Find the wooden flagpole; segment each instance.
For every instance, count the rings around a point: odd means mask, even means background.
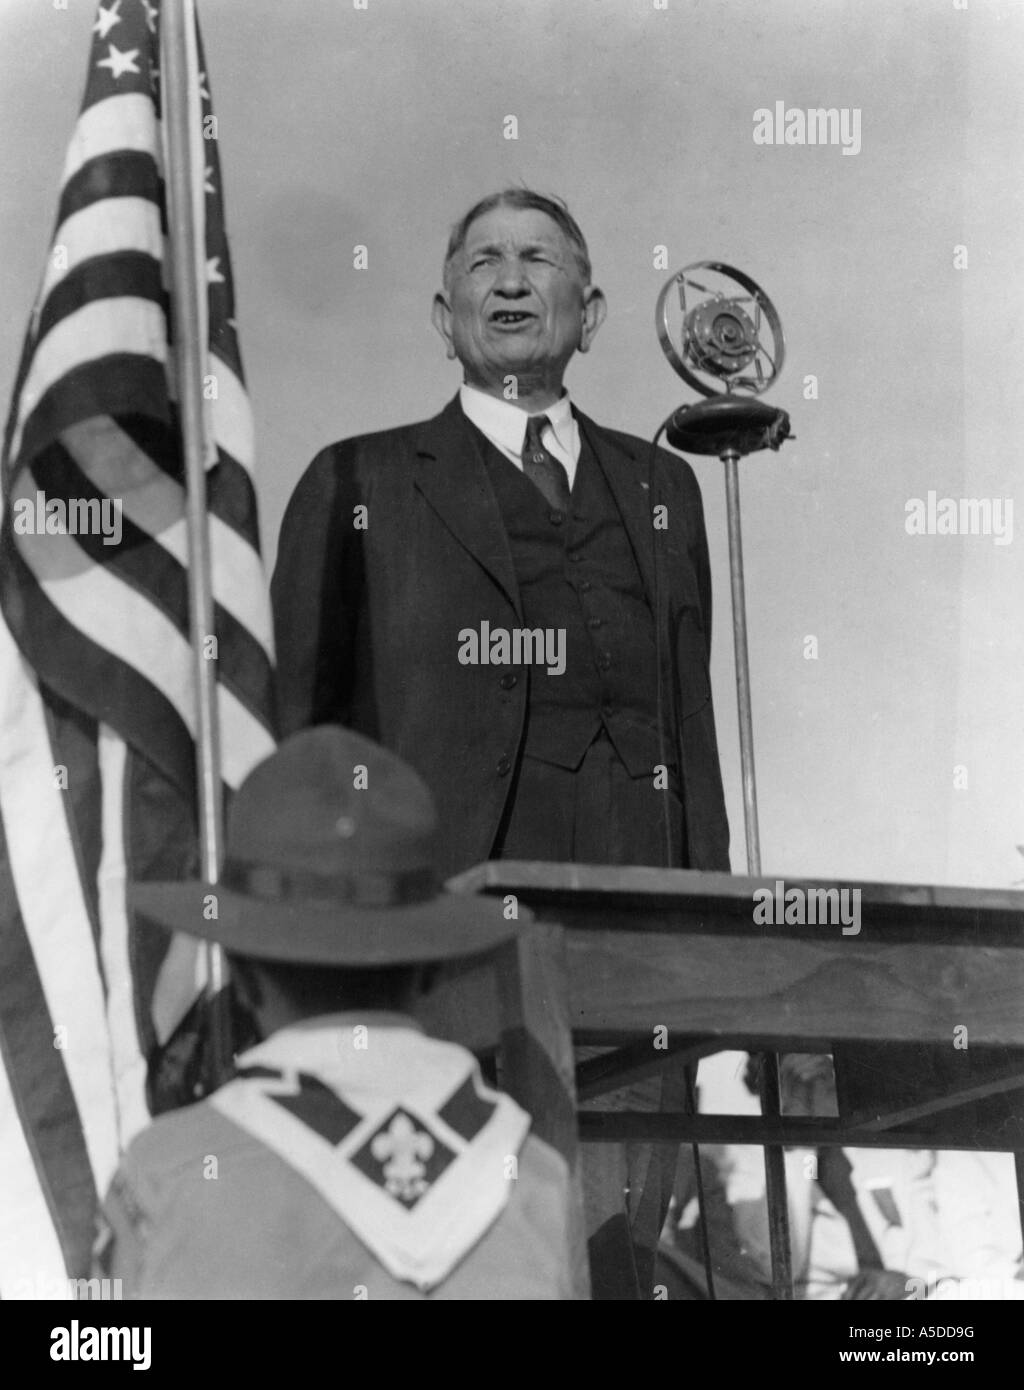
[[[199,232],[203,223],[201,143],[194,0],[163,0],[161,7],[161,90],[166,152],[165,185],[167,190],[174,352],[186,486],[190,632],[196,702],[196,752],[200,862],[201,876],[210,883],[218,882],[222,862],[223,814],[216,664],[206,656],[206,642],[214,633],[210,546],[206,488],[206,464],[210,449],[203,404],[203,383],[207,355],[205,246]],[[207,949],[207,998],[212,1038],[214,1085],[227,1076],[232,1058],[229,1002],[225,990],[227,972],[221,947],[212,944]]]

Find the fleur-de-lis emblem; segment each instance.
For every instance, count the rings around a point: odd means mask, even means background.
[[[385,1184],[389,1193],[400,1200],[408,1202],[418,1199],[427,1189],[425,1161],[432,1156],[435,1146],[433,1138],[424,1130],[419,1130],[407,1113],[395,1113],[388,1130],[375,1135],[371,1145],[372,1156],[382,1165]]]

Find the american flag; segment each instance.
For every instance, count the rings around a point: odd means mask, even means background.
[[[158,0],[107,0],[96,12],[84,99],[66,158],[53,237],[16,379],[4,444],[0,574],[0,1296],[65,1298],[64,1285],[87,1272],[97,1206],[125,1143],[148,1121],[147,1060],[182,1016],[196,991],[195,960],[185,944],[130,916],[125,881],[196,873],[195,701],[187,608],[188,567],[184,479],[173,367]],[[239,352],[213,111],[197,28],[190,79],[203,190],[198,245],[205,247],[208,356],[203,383],[210,446],[207,479],[223,783],[228,794],[273,747],[271,622],[258,539],[251,419]]]

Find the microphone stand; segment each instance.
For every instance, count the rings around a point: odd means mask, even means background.
[[[759,878],[761,872],[742,546],[738,462],[743,456],[767,447],[777,450],[790,433],[787,413],[758,400],[723,393],[677,411],[666,425],[667,442],[681,451],[719,455],[725,470],[731,594],[745,829],[748,875]],[[776,1299],[789,1302],[794,1298],[784,1150],[780,1145],[764,1145],[764,1153],[773,1290]],[[762,1117],[777,1119],[781,1114],[778,1054],[765,1052],[760,1059],[760,1096]]]

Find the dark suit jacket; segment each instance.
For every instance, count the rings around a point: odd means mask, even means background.
[[[448,875],[489,857],[513,779],[510,773],[522,745],[528,682],[494,666],[458,664],[458,632],[465,628],[525,627],[507,536],[477,438],[456,397],[435,419],[330,445],[317,455],[296,488],[284,518],[273,588],[283,733],[323,721],[343,723],[392,748],[421,774],[436,798],[442,829],[442,871]],[[708,667],[711,636],[710,571],[700,492],[690,465],[664,450],[657,453],[654,500],[668,507],[668,530],[654,530],[645,441],[600,427],[576,412],[618,504],[653,609],[656,548],[664,664],[675,680],[664,696],[666,709],[674,705],[674,746],[683,775],[690,866],[729,870],[728,831],[719,769]]]

